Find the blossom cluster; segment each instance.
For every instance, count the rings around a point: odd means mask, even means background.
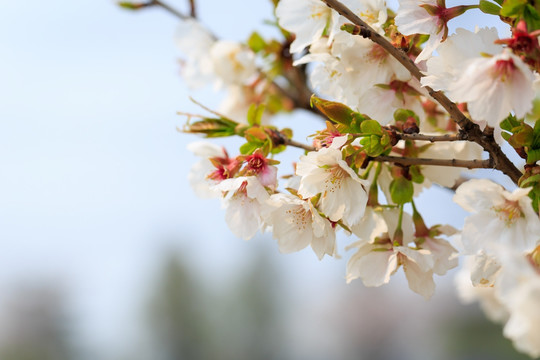
[[[234,157],[226,149],[206,141],[193,142],[188,148],[201,159],[191,170],[189,180],[198,196],[221,198],[227,223],[234,234],[247,241],[258,232],[271,232],[281,252],[290,253],[310,247],[319,259],[338,256],[340,233],[354,239],[344,248],[354,251],[346,264],[345,281],[361,280],[365,286],[382,286],[402,267],[411,290],[429,300],[435,290],[434,274],[443,275],[457,266],[460,255],[466,261],[457,278],[463,299],[479,301],[491,319],[505,323],[504,334],[512,340],[518,350],[540,357],[540,80],[540,15],[536,1],[480,1],[476,4],[447,7],[444,0],[399,0],[399,8],[390,10],[384,0],[275,0],[275,25],[284,38],[268,40],[254,32],[244,44],[218,39],[193,18],[182,20],[176,41],[183,54],[182,75],[189,86],[196,87],[211,84],[227,94],[222,106],[210,116],[190,116],[184,131],[209,137],[240,136],[246,140]],[[461,231],[445,224],[427,226],[413,199],[433,184],[455,191],[454,201],[470,213]],[[296,109],[308,110],[325,121],[325,128],[313,130],[311,145],[294,141],[291,129],[277,129],[271,122],[271,115]],[[447,23],[469,11],[497,17],[512,35],[501,39],[496,28],[480,27],[451,31]],[[278,176],[277,154],[292,146],[306,150],[294,165],[294,173]],[[470,179],[474,168],[494,169],[510,177],[517,187],[511,192],[489,179]],[[521,169],[507,156],[522,157]]]

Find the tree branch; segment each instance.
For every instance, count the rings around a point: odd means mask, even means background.
[[[383,162],[387,162],[404,165],[442,166],[451,167],[461,167],[470,169],[479,168],[484,168],[489,169],[493,168],[493,164],[490,159],[482,160],[471,160],[449,159],[416,158],[412,158],[395,156],[378,156],[374,157],[368,157],[369,161]],[[279,133],[279,139],[282,144],[299,148],[309,151],[317,151],[315,147],[301,143],[285,137]]]
[[[180,12],[179,11],[164,3],[160,0],[151,0],[149,4],[150,5],[154,5],[162,7],[164,9],[173,15],[183,20],[190,18],[190,16],[185,15]]]
[[[308,145],[295,141],[294,140],[285,138],[284,140],[284,144],[286,145],[295,147],[303,149],[307,151],[316,151],[316,148],[312,146]]]
[[[422,165],[435,166],[458,167],[462,167],[470,169],[479,168],[493,168],[493,165],[490,159],[484,160],[470,160],[448,159],[417,158],[411,158],[391,156],[378,156],[370,158],[371,161],[384,162],[389,162],[397,164],[406,165]]]
[[[512,179],[516,184],[522,175],[521,171],[510,161],[495,142],[492,134],[486,134],[481,131],[478,125],[474,123],[469,119],[458,109],[457,105],[453,102],[440,91],[434,91],[432,88],[425,86],[430,96],[443,106],[453,119],[467,135],[469,141],[473,141],[482,146],[484,150],[488,152],[493,162],[494,168],[501,171]],[[419,69],[405,52],[395,47],[343,4],[336,0],[321,0],[328,6],[333,9],[356,25],[361,27],[360,35],[370,39],[384,49],[404,66],[416,79],[420,80],[423,76]]]
[[[455,134],[435,135],[413,134],[395,133],[396,138],[399,140],[413,140],[435,142],[448,141],[450,142],[455,141],[466,140],[464,134],[460,132],[460,133]]]
[[[189,0],[190,8],[190,15],[192,18],[196,18],[196,7],[195,0]]]

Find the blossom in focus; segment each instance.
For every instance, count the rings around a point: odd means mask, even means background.
[[[468,110],[472,118],[476,121],[485,121],[489,126],[498,127],[499,122],[505,119],[512,110],[518,118],[523,118],[532,108],[532,100],[536,97],[533,85],[535,78],[534,74],[524,62],[507,49],[501,53],[490,57],[480,57],[470,60],[458,77],[455,82],[451,84],[448,90],[448,96],[456,101],[468,103]]]
[[[260,183],[264,186],[269,188],[273,190],[277,187],[277,168],[271,164],[275,162],[269,159],[264,156],[260,150],[256,150],[254,153],[245,157],[246,165],[242,172],[245,176],[256,176]]]
[[[289,253],[299,251],[310,245],[320,260],[326,254],[332,256],[335,254],[336,242],[335,230],[329,220],[321,216],[309,200],[303,200],[295,196],[287,194],[274,194],[270,198],[269,214],[265,216],[266,221],[272,228],[273,237],[278,240],[279,250],[284,253]]]
[[[401,33],[405,35],[422,34],[428,34],[430,36],[424,48],[415,61],[419,62],[428,58],[431,54],[439,45],[445,34],[448,31],[446,25],[440,17],[434,16],[428,12],[424,6],[427,5],[437,7],[437,0],[400,0],[397,14],[395,18],[395,23]]]
[[[400,32],[405,35],[424,34],[430,35],[428,41],[424,44],[424,48],[414,61],[419,62],[428,58],[447,37],[448,33],[448,29],[447,22],[453,18],[464,13],[469,8],[464,5],[446,8],[445,1],[437,0],[399,0],[399,8],[395,18],[395,22]]]
[[[361,219],[364,213],[368,198],[367,191],[369,185],[368,181],[361,179],[342,158],[342,154],[340,150],[331,147],[309,152],[306,156],[301,156],[296,168],[296,174],[302,177],[298,193],[305,198],[309,198],[321,194],[319,202],[319,208],[330,220],[336,222],[342,220],[349,225],[353,225]]]
[[[351,10],[355,14],[376,30],[382,32],[382,26],[387,20],[388,16],[386,2],[385,0],[342,0],[341,2]],[[343,17],[339,17],[339,24],[338,28],[345,23],[349,21]]]
[[[299,53],[306,47],[314,43],[322,37],[325,29],[328,25],[331,30],[337,25],[337,20],[338,14],[334,12],[320,0],[281,0],[276,7],[276,16],[281,27],[290,32],[295,34],[295,40],[291,43],[290,48],[291,53]]]
[[[371,215],[383,217],[386,227],[382,229],[380,221],[371,219],[370,223],[383,231],[367,241],[362,239],[351,246],[359,250],[350,258],[347,264],[347,283],[357,278],[361,278],[364,285],[377,287],[389,282],[392,275],[402,266],[409,284],[410,289],[428,299],[432,296],[435,286],[433,279],[433,273],[434,259],[430,251],[425,249],[415,249],[408,246],[413,240],[412,219],[410,215],[404,213],[400,238],[396,238],[396,229],[398,225],[399,209],[379,209]],[[369,233],[374,234],[373,229],[363,229]]]

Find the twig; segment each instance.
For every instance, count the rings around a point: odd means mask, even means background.
[[[389,162],[397,164],[406,165],[443,166],[450,167],[461,167],[470,169],[479,168],[484,168],[489,169],[493,168],[493,164],[491,160],[488,159],[484,160],[471,160],[449,159],[416,158],[412,158],[395,156],[378,156],[374,157],[370,157],[368,161],[385,162]],[[283,137],[279,140],[282,140],[284,144],[303,149],[307,151],[316,151],[317,148]]]
[[[295,147],[303,149],[307,151],[316,151],[316,148],[312,146],[308,145],[295,141],[291,139],[284,138],[284,144]]]
[[[190,15],[192,18],[196,18],[196,9],[195,0],[189,0],[190,8]]]
[[[179,18],[183,20],[190,18],[190,16],[185,15],[168,5],[159,0],[153,0],[148,4],[151,5],[156,5],[161,7],[170,13]]]
[[[462,133],[453,134],[437,135],[412,134],[411,134],[395,133],[397,140],[413,140],[422,141],[437,142],[446,141],[450,142],[455,141],[465,140],[465,136],[462,135]]]
[[[509,160],[496,143],[492,135],[486,134],[481,131],[478,125],[474,123],[463,114],[459,109],[456,104],[439,91],[435,91],[431,88],[426,86],[429,95],[444,107],[454,121],[459,125],[461,129],[467,133],[469,140],[477,143],[482,146],[484,150],[488,152],[494,164],[494,168],[498,169],[508,176],[517,184],[518,181],[522,174],[513,163]],[[328,6],[333,9],[356,25],[361,27],[360,35],[370,39],[384,49],[397,60],[416,78],[420,80],[423,76],[419,69],[405,52],[395,47],[343,4],[336,0],[321,0]]]
[[[404,165],[422,165],[435,166],[458,167],[462,167],[470,169],[479,168],[493,168],[493,164],[489,159],[485,160],[470,160],[448,159],[417,158],[411,158],[391,156],[379,156],[370,158],[371,161],[385,162],[389,162]]]

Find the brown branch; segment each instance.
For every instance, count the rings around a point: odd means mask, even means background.
[[[411,158],[392,156],[378,156],[370,158],[371,161],[385,162],[389,162],[397,164],[406,165],[422,165],[435,166],[458,167],[462,167],[470,169],[479,168],[493,168],[493,164],[489,159],[485,160],[470,160],[448,159],[415,158]]]
[[[438,166],[453,167],[461,167],[471,169],[480,168],[493,169],[493,163],[490,159],[482,160],[439,159],[425,158],[413,158],[394,156],[377,156],[375,157],[369,157],[367,161],[386,162],[390,162],[395,164],[408,165]],[[283,144],[303,149],[307,151],[318,151],[315,147],[298,142],[287,138],[280,132],[277,131],[272,134],[276,137],[276,144]]]
[[[315,151],[317,150],[315,147],[298,142],[291,139],[284,139],[284,144],[286,145],[295,147],[303,149],[307,151]]]
[[[482,146],[484,150],[488,152],[494,164],[494,168],[501,171],[512,179],[516,184],[522,175],[521,171],[511,162],[496,143],[492,134],[483,133],[478,126],[469,119],[458,109],[457,105],[453,102],[440,91],[434,91],[432,88],[425,86],[430,96],[443,106],[453,119],[467,135],[468,139],[477,143]],[[423,76],[419,69],[405,52],[395,47],[343,4],[336,0],[321,0],[328,6],[333,9],[356,25],[361,27],[360,35],[370,39],[384,49],[404,66],[416,79],[420,80]]]
[[[411,134],[395,133],[396,138],[399,140],[411,140],[424,141],[435,142],[446,141],[450,142],[455,141],[465,140],[465,139],[462,133],[453,134],[437,135],[412,134]]]
[[[190,8],[190,15],[192,18],[196,18],[196,9],[195,0],[189,0]]]
[[[488,159],[484,160],[471,160],[449,159],[416,158],[412,158],[395,156],[378,156],[374,157],[369,157],[369,161],[388,162],[404,165],[443,166],[448,167],[461,167],[470,169],[481,168],[492,169],[493,165],[492,161]],[[283,137],[280,138],[283,144],[303,149],[307,151],[317,151],[315,147],[308,145]]]
[[[173,8],[167,4],[164,3],[160,0],[151,0],[149,4],[147,5],[151,6],[154,5],[162,7],[164,9],[173,15],[183,20],[190,18],[191,17],[184,14]]]

